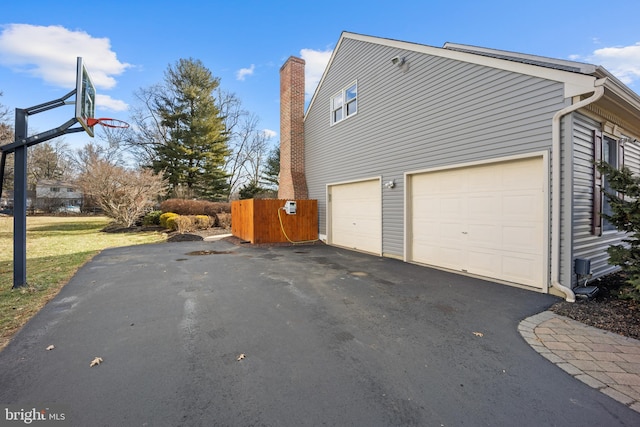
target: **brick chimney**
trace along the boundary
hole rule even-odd
[[[280,171],[278,199],[308,199],[308,193],[305,172],[304,141],[305,60],[291,56],[280,69]]]

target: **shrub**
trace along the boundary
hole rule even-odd
[[[86,198],[92,200],[106,215],[125,227],[131,227],[138,222],[149,209],[154,206],[158,196],[164,193],[166,189],[166,181],[159,175],[147,169],[135,170],[128,169],[118,166],[95,152],[90,155],[88,151],[82,165],[84,172],[79,176],[77,181],[81,188]]]
[[[164,228],[171,228],[168,223],[168,219],[178,216],[178,214],[171,212],[167,212],[162,214],[159,217],[159,225],[163,227]]]
[[[611,187],[611,192],[605,192],[605,196],[608,200],[612,210],[612,215],[602,214],[619,230],[627,233],[626,237],[622,240],[623,244],[610,246],[607,250],[610,264],[619,266],[626,276],[630,289],[625,293],[627,297],[640,301],[640,177],[636,176],[626,167],[618,170],[605,162],[599,162],[597,166],[600,172],[604,174]]]
[[[231,213],[220,213],[218,214],[217,215],[217,226],[222,228],[229,229],[231,228],[231,222],[232,218]]]
[[[193,217],[194,228],[199,229],[203,229],[201,230],[207,229],[213,226],[216,220],[212,217],[207,215],[197,215]]]
[[[181,216],[177,215],[174,215],[168,217],[165,222],[166,224],[165,228],[172,230],[176,230],[178,229],[178,225],[176,220]]]
[[[230,213],[230,203],[224,202],[213,202],[201,200],[175,199],[168,199],[161,203],[160,208],[161,212],[173,212],[182,215],[206,215],[213,216],[218,213]]]
[[[162,213],[162,212],[158,210],[147,213],[144,217],[143,220],[143,225],[148,226],[156,225],[160,225],[160,217]]]
[[[190,232],[194,231],[196,227],[195,227],[193,219],[194,217],[190,216],[178,215],[179,216],[171,217],[168,221],[168,223],[172,223],[172,225],[175,225],[175,229],[181,234],[183,234],[186,232]]]

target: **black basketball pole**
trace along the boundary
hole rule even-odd
[[[75,89],[65,96],[56,100],[25,109],[15,109],[15,139],[13,143],[0,147],[2,154],[0,180],[4,175],[5,158],[8,153],[14,152],[14,208],[13,212],[14,222],[14,255],[13,288],[18,288],[27,285],[26,272],[26,224],[27,202],[27,148],[31,146],[65,134],[86,131],[81,127],[70,128],[72,125],[78,122],[76,118],[71,119],[59,127],[30,137],[28,135],[28,116],[54,108],[65,105],[65,100],[77,93]],[[2,191],[2,185],[0,181],[0,195]]]
[[[15,288],[23,286],[27,284],[26,275],[26,219],[27,197],[27,149],[26,145],[22,145],[15,148],[14,155],[14,206],[13,210],[14,222],[14,258],[13,287]],[[15,141],[26,140],[28,133],[28,122],[26,110],[21,109],[16,109],[15,114]]]

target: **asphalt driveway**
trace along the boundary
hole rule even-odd
[[[568,375],[530,348],[517,332],[518,321],[544,310],[555,301],[553,297],[409,264],[325,246],[306,246],[259,248],[220,241],[171,243],[106,250],[81,269],[60,294],[35,317],[0,355],[0,405],[64,408],[67,424],[82,426],[333,426],[599,426],[640,425],[639,414]],[[99,366],[88,366],[97,355],[104,361]]]

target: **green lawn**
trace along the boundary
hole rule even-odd
[[[117,233],[106,233],[99,231],[111,222],[105,217],[27,217],[27,286],[12,290],[13,278],[13,217],[0,217],[0,349],[4,348],[14,334],[51,299],[55,296],[81,266],[102,250],[111,247],[126,246],[167,241],[165,234],[157,232]]]

